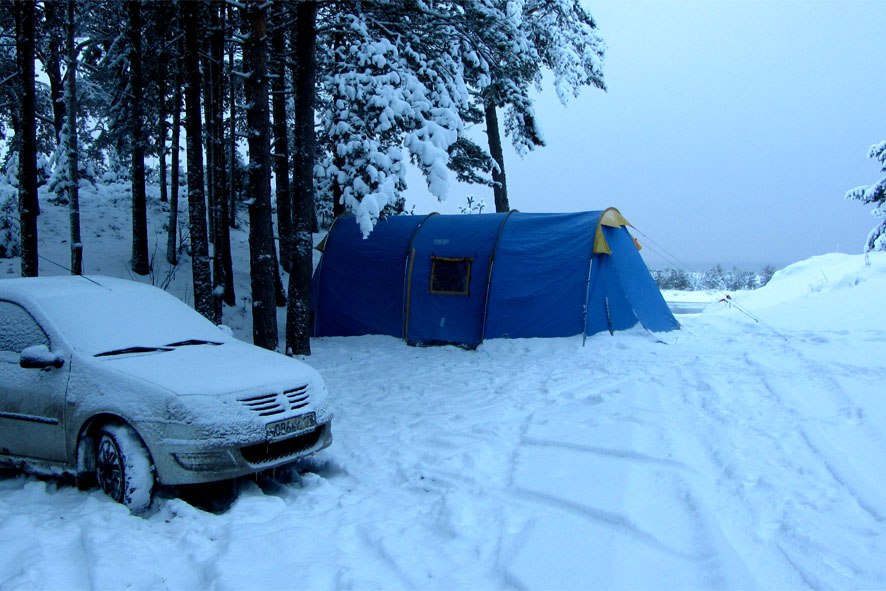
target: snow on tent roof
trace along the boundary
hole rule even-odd
[[[639,323],[651,331],[665,331],[679,328],[653,280],[627,228],[628,222],[614,207],[603,211],[570,213],[503,213],[472,215],[393,216],[379,222],[371,234],[364,239],[353,216],[337,218],[323,244],[323,255],[314,275],[314,336],[350,336],[366,334],[384,334],[403,338],[410,344],[420,345],[449,343],[474,348],[485,338],[557,337],[627,329]]]

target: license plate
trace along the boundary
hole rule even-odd
[[[274,440],[282,438],[292,434],[310,430],[316,426],[316,420],[315,413],[311,412],[284,420],[266,425],[266,434],[269,440]]]

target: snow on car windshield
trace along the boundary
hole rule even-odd
[[[220,329],[176,298],[158,289],[142,286],[119,288],[119,284],[114,284],[112,289],[96,289],[87,293],[78,292],[73,295],[55,295],[39,298],[42,305],[62,334],[81,352],[92,355],[130,349],[162,348],[183,343],[199,342],[220,343],[230,339]]]

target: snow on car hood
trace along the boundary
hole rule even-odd
[[[307,384],[319,386],[322,382],[318,373],[306,364],[277,353],[235,341],[229,341],[219,345],[192,345],[176,347],[171,350],[92,358],[92,362],[101,364],[105,368],[124,373],[161,387],[180,395],[200,395],[219,396],[297,387]]]

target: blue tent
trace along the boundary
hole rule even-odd
[[[667,331],[679,328],[638,251],[638,246],[627,230],[628,223],[614,207],[604,211],[554,214],[516,212],[473,215],[392,216],[378,222],[371,234],[364,239],[353,215],[338,217],[320,247],[323,253],[313,281],[313,332],[315,336],[349,336],[379,333],[399,337],[414,345],[451,344],[474,348],[486,338],[558,337],[627,329],[639,323],[650,331]]]

